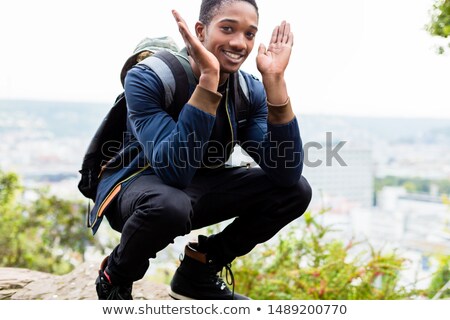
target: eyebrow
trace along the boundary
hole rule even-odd
[[[235,24],[240,23],[237,20],[229,18],[225,18],[219,21],[220,23],[225,22],[233,23]],[[254,25],[250,25],[250,28],[255,29],[257,32],[258,28],[258,27]]]

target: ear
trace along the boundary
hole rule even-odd
[[[202,22],[198,21],[195,25],[195,31],[197,38],[201,41],[199,42],[203,42],[205,38],[206,28],[204,24]]]

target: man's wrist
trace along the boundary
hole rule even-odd
[[[272,124],[284,124],[288,123],[294,119],[295,115],[292,109],[290,101],[290,100],[289,96],[286,101],[284,103],[280,104],[272,104],[271,102],[267,101],[268,111],[268,122]]]
[[[277,105],[282,105],[286,103],[289,98],[287,91],[286,83],[284,77],[281,75],[272,75],[270,76],[266,76],[263,79],[263,83],[266,93],[267,99],[270,104]]]
[[[197,86],[188,102],[191,105],[214,116],[216,115],[217,108],[223,95],[215,91],[212,91],[197,84]]]
[[[210,91],[217,91],[218,86],[219,82],[219,77],[218,73],[216,74],[211,73],[211,74],[205,73],[207,74],[202,74],[199,78],[199,86],[200,86]]]

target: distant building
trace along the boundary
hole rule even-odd
[[[349,207],[347,206],[370,207],[373,205],[373,183],[374,179],[372,159],[372,153],[370,149],[366,147],[353,146],[350,144],[344,144],[338,153],[340,160],[332,157],[332,153],[333,147],[324,145],[322,148],[311,147],[306,149],[303,173],[311,185],[313,190],[313,197],[311,205],[314,207],[320,206],[329,207],[333,207],[333,210],[339,210],[340,206]],[[344,207],[342,211],[348,211]]]
[[[442,251],[450,255],[450,211],[449,207],[445,205],[440,197],[432,194],[417,194],[407,193],[403,188],[395,187],[385,187],[379,194],[379,209],[387,215],[391,215],[391,219],[385,219],[385,228],[388,224],[393,225],[392,217],[396,217],[397,232],[394,237],[401,241],[401,245],[424,253]],[[374,230],[373,236],[379,233]]]
[[[408,259],[408,267],[401,273],[406,284],[420,280],[416,285],[423,288],[428,286],[432,272],[436,270],[436,256],[441,255],[450,255],[450,208],[443,203],[442,199],[434,195],[422,194],[411,194],[401,187],[386,187],[378,193],[378,207],[367,209],[356,208],[351,212],[349,220],[353,234],[359,239],[369,239],[372,246],[386,250],[395,250],[403,257]]]

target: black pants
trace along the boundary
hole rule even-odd
[[[295,186],[284,188],[275,186],[260,168],[234,168],[203,171],[197,173],[189,187],[182,190],[166,185],[156,175],[144,175],[139,177],[120,193],[116,205],[117,210],[112,210],[107,217],[112,227],[122,233],[120,243],[113,251],[108,261],[108,270],[113,282],[120,283],[133,282],[142,278],[149,266],[149,258],[155,258],[157,253],[171,243],[176,237],[188,234],[191,230],[200,228],[236,217],[223,231],[213,236],[216,256],[220,256],[224,263],[231,262],[234,258],[247,254],[258,244],[267,241],[290,222],[299,217],[305,212],[311,199],[311,188],[303,176]]]

